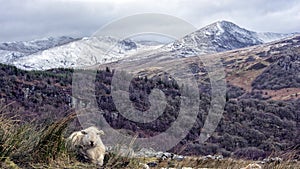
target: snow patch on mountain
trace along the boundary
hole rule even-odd
[[[242,28],[235,24],[231,22],[225,21],[218,21],[194,32],[182,38],[177,41],[172,43],[165,46],[165,50],[171,50],[174,57],[186,57],[198,55],[208,54],[226,51],[241,48],[247,47],[260,44],[269,42],[291,36],[294,34],[267,33],[258,33]]]
[[[49,38],[25,42],[18,42],[4,43],[0,44],[0,62],[17,66],[18,68],[30,70],[43,70],[55,68],[81,68],[94,65],[124,60],[130,61],[142,59],[153,59],[160,60],[196,56],[220,52],[257,45],[285,38],[295,34],[265,33],[259,33],[242,28],[232,22],[224,21],[218,21],[187,35],[180,39],[167,44],[166,45],[155,41],[136,41],[128,39],[120,40],[109,36],[103,37],[87,37],[80,39],[74,39],[69,37]]]
[[[41,51],[49,49],[58,46],[60,46],[77,40],[79,40],[71,37],[63,36],[61,37],[52,37],[40,39],[29,41],[9,42],[4,43],[0,43],[0,62],[9,64],[18,59],[35,53]]]
[[[148,50],[152,50],[154,48],[158,48],[162,45],[156,45],[151,48],[149,45],[145,45],[139,44],[129,39],[121,40],[116,39],[112,37],[91,37],[89,38],[84,38],[81,40],[70,43],[66,45],[60,46],[39,52],[19,59],[13,62],[13,64],[20,68],[29,70],[36,69],[43,70],[60,67],[63,68],[83,68],[87,66],[112,62],[122,59],[140,51]]]
[[[265,43],[266,43],[279,40],[288,37],[295,35],[297,33],[293,33],[287,34],[288,33],[282,34],[284,33],[278,33],[267,32],[263,33],[256,33],[257,37],[262,41]]]

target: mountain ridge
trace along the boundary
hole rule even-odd
[[[31,51],[23,50],[22,45],[20,50],[9,50],[8,43],[5,43],[0,44],[0,62],[17,66],[18,68],[30,70],[43,70],[55,68],[67,68],[82,67],[113,62],[124,59],[138,59],[147,58],[155,56],[163,59],[172,58],[177,58],[216,53],[236,49],[262,44],[294,35],[294,33],[288,34],[273,33],[269,32],[263,33],[259,33],[242,28],[232,22],[226,21],[217,21],[194,32],[174,42],[164,45],[153,43],[140,43],[129,39],[121,40],[116,40],[111,37],[106,39],[103,37],[89,37],[78,39],[72,39],[63,44],[51,45],[45,51],[42,44],[42,48],[34,49]],[[18,43],[14,43],[16,49],[18,48]],[[7,50],[5,50],[5,44]]]
[[[14,60],[45,50],[53,48],[59,46],[63,45],[79,40],[79,38],[74,38],[66,36],[62,36],[58,37],[51,37],[26,41],[17,41],[0,43],[0,62],[2,63],[6,63],[11,64]]]
[[[186,58],[186,55],[190,55],[190,56],[202,54],[208,54],[220,52],[252,46],[270,42],[288,37],[293,35],[296,33],[286,34],[268,32],[264,33],[260,33],[248,30],[228,21],[217,21],[194,32],[186,36],[170,45],[171,48],[175,51],[180,51],[179,55]],[[181,51],[183,47],[184,52]]]

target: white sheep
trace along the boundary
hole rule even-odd
[[[83,135],[81,131],[76,131],[78,132],[74,132],[67,138],[67,142],[70,149],[75,150],[81,146],[81,141],[83,137]]]
[[[102,166],[103,164],[104,157],[105,153],[105,147],[100,137],[100,135],[104,135],[103,131],[96,128],[96,127],[93,126],[86,129],[72,133],[68,138],[68,142],[70,143],[70,148],[74,150],[75,150],[93,163]]]

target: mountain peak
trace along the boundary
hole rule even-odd
[[[224,20],[220,20],[222,21],[218,21],[211,24],[203,28],[204,29],[209,29],[220,30],[221,32],[232,31],[237,32],[235,31],[240,31],[249,33],[253,31],[251,31],[247,30],[243,28],[242,28],[236,24],[232,22]]]
[[[219,20],[221,21],[217,21],[211,24],[215,24],[226,25],[234,25],[238,26],[232,22],[224,20]]]
[[[240,48],[256,45],[263,43],[263,41],[257,37],[257,35],[253,32],[240,27],[232,22],[226,21],[217,21],[190,34],[185,37],[179,41],[180,44],[184,44],[183,46],[187,46],[183,54],[184,56],[188,55],[185,53],[191,53],[191,56],[195,55],[204,54],[220,52]],[[175,42],[174,48],[177,50],[183,50],[178,48],[177,46],[182,47]]]

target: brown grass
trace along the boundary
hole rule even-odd
[[[38,128],[33,124],[22,124],[10,118],[5,117],[5,112],[9,110],[10,105],[0,106],[0,135],[1,133],[0,142],[0,168],[18,169],[21,168],[42,168],[55,169],[59,168],[70,169],[80,168],[84,169],[91,168],[99,168],[99,167],[89,163],[84,163],[77,160],[74,154],[67,150],[65,143],[65,131],[72,120],[76,117],[76,113],[71,113],[66,117],[54,122],[50,125],[46,125],[42,128]],[[117,154],[107,153],[105,160],[105,165],[101,168],[142,168],[141,164],[146,164],[150,162],[154,162],[158,164],[155,168],[169,167],[178,168],[186,167],[201,168],[205,168],[238,169],[246,166],[252,163],[257,163],[256,161],[252,161],[232,159],[229,158],[221,160],[205,160],[200,157],[187,157],[182,161],[170,160],[161,160],[157,158],[133,158],[123,157]],[[298,162],[287,160],[275,165],[275,163],[262,165],[264,169],[299,169],[300,163]]]

